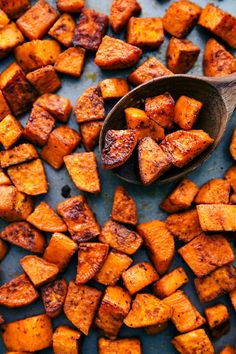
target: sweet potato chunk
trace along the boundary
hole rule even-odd
[[[17,18],[27,10],[29,6],[29,0],[24,0],[10,1],[0,0],[0,7],[10,18],[15,19]]]
[[[76,278],[75,283],[80,284],[86,283],[93,278],[99,272],[105,261],[107,257],[109,246],[105,244],[97,243],[80,243],[79,247],[78,256],[78,261]]]
[[[11,114],[11,113],[9,105],[8,105],[6,100],[3,95],[1,89],[0,92],[0,121],[2,121],[7,115]]]
[[[226,172],[224,177],[225,177],[226,180],[230,183],[231,187],[235,193],[236,191],[236,164],[235,166],[231,166]]]
[[[104,103],[99,87],[92,87],[88,89],[84,91],[84,92],[78,99],[75,106],[75,114],[77,122],[80,123],[92,121],[97,120],[102,120],[105,118],[105,114]]]
[[[64,354],[78,354],[79,352],[79,341],[81,337],[81,333],[78,331],[71,328],[67,326],[61,326],[57,327],[53,335],[53,350],[55,354],[59,354],[63,353]]]
[[[167,92],[165,94],[149,98],[146,98],[145,103],[145,111],[149,118],[153,120],[160,125],[165,128],[170,129],[173,127],[173,121],[174,115],[175,103],[171,95]]]
[[[172,3],[167,10],[163,18],[163,24],[165,31],[175,37],[180,38],[185,37],[196,23],[201,13],[201,7],[196,4],[192,2],[186,0],[177,1]]]
[[[122,69],[128,68],[136,64],[142,54],[142,50],[135,46],[129,44],[119,39],[108,36],[104,36],[99,47],[94,61],[96,65],[105,70]]]
[[[236,352],[236,348],[232,346],[228,345],[227,346],[226,345],[220,353],[221,354],[235,354]]]
[[[214,204],[216,205],[210,204],[203,204],[201,205],[197,205],[197,208],[200,224],[203,231],[213,231],[217,232],[226,231],[236,231],[236,205]]]
[[[127,317],[125,318],[124,323],[129,327],[133,328],[137,328],[144,327],[157,324],[161,324],[167,322],[171,317],[173,311],[172,308],[157,298],[153,295],[147,294],[137,294],[132,304],[132,307]]]
[[[177,101],[175,107],[174,118],[174,122],[179,125],[180,128],[186,130],[190,130],[195,123],[203,105],[200,101],[194,99],[186,96],[181,96]]]
[[[182,354],[193,354],[197,353],[208,354],[214,354],[215,352],[214,348],[211,342],[204,329],[198,329],[188,333],[176,336],[172,341],[172,343],[178,352]]]
[[[98,144],[99,140],[100,133],[103,125],[103,121],[95,121],[93,122],[89,122],[81,123],[80,126],[80,131],[82,139],[82,142],[86,151],[92,151],[97,144]]]
[[[232,73],[236,72],[236,58],[228,51],[218,42],[215,39],[211,38],[207,42],[205,48],[203,61],[204,75],[212,77],[223,77],[231,74]]]
[[[212,336],[217,339],[227,332],[229,329],[229,314],[228,310],[226,306],[222,304],[216,304],[216,305],[209,307],[205,308],[205,313],[208,324],[211,331]]]
[[[37,105],[49,112],[55,119],[61,122],[66,123],[68,120],[70,116],[72,110],[72,106],[69,99],[60,96],[55,94],[45,94],[41,96],[35,101],[34,105]]]
[[[97,165],[96,155],[92,152],[82,152],[80,153],[75,153],[64,157],[64,161],[68,172],[72,180],[78,189],[88,192],[93,193],[98,193],[101,191],[99,175]]]
[[[113,0],[112,3],[110,14],[110,23],[112,28],[115,33],[119,33],[127,24],[132,16],[138,15],[139,14],[141,10],[141,6],[139,4],[136,0]]]
[[[2,168],[4,168],[21,163],[26,162],[38,157],[38,155],[37,151],[33,145],[25,143],[17,146],[9,150],[0,152],[0,163]]]
[[[99,241],[104,243],[109,244],[109,246],[117,250],[126,254],[131,255],[135,253],[140,247],[142,243],[142,238],[135,232],[128,229],[124,226],[111,220],[108,220],[104,226],[103,225],[102,231],[99,237]]]
[[[124,338],[116,340],[111,340],[104,338],[100,338],[98,341],[98,354],[118,354],[122,353],[137,354],[142,354],[141,343],[139,339],[133,338]]]
[[[0,59],[3,58],[16,47],[24,42],[24,38],[20,30],[19,30],[14,22],[8,24],[2,28],[0,28]]]
[[[202,130],[195,130],[187,131],[179,130],[167,135],[163,141],[162,140],[161,146],[165,152],[169,154],[172,162],[175,166],[180,168],[183,167],[209,147],[214,141],[207,133]]]
[[[86,335],[88,335],[91,326],[98,306],[99,304],[102,293],[98,290],[96,288],[90,287],[86,285],[77,285],[72,282],[70,282],[64,306],[64,310],[65,314],[75,327],[77,327],[80,331]]]
[[[127,291],[120,287],[116,286],[108,286],[105,291],[105,293],[102,299],[97,315],[95,319],[95,325],[103,332],[101,333],[111,339],[115,339],[116,338],[123,323],[124,318],[126,317],[130,309],[131,297]]]
[[[4,259],[7,254],[8,250],[8,246],[1,238],[0,241],[0,262]]]
[[[135,202],[128,192],[121,186],[117,186],[115,190],[112,209],[112,213],[111,215],[113,220],[119,222],[127,224],[136,225],[137,223],[137,208]]]
[[[81,139],[79,134],[74,130],[67,126],[60,126],[54,130],[49,136],[48,140],[46,144],[41,151],[40,156],[49,164],[55,169],[59,169],[63,165],[64,159],[63,161],[64,156],[69,154],[76,148],[79,143]]]
[[[48,33],[51,36],[66,47],[70,47],[72,44],[72,40],[74,32],[76,26],[73,17],[69,14],[63,13],[60,17],[54,24],[50,29]]]
[[[50,205],[45,202],[41,202],[27,218],[27,221],[33,225],[38,229],[42,231],[49,232],[63,232],[67,231],[67,227],[63,221],[55,212],[50,206]]]
[[[120,78],[109,78],[100,82],[99,85],[103,99],[106,100],[117,99],[122,97],[126,95],[129,91],[129,86],[127,82],[127,80]]]
[[[142,262],[133,266],[127,270],[122,273],[122,278],[125,286],[128,290],[131,295],[133,295],[137,292],[141,290],[145,287],[149,285],[158,279],[158,275],[156,271],[152,265],[148,262]]]
[[[227,264],[234,260],[234,253],[228,242],[224,236],[218,235],[213,235],[207,236],[202,233],[202,234],[193,239],[193,240],[179,249],[178,252],[182,257],[195,274],[196,276],[200,277],[208,274],[217,268]]]
[[[5,174],[1,168],[0,169],[0,186],[11,186],[11,182],[7,175]]]
[[[55,64],[55,68],[57,71],[67,75],[78,77],[80,77],[84,66],[85,60],[85,50],[82,48],[77,47],[79,48],[69,48],[67,49],[58,56],[56,61]]]
[[[48,31],[50,27],[54,24],[58,17],[58,14],[50,4],[43,0],[38,0],[36,4],[35,4],[20,17],[17,21],[17,25],[24,35],[26,37],[31,40],[38,39],[42,38]]]
[[[234,129],[230,144],[230,153],[234,160],[236,160],[236,129]]]
[[[67,284],[65,280],[61,279],[47,285],[41,288],[41,292],[42,298],[46,313],[49,317],[53,318],[58,316],[61,312],[65,301],[67,290]]]
[[[3,331],[3,341],[8,351],[22,351],[24,354],[24,351],[28,351],[32,352],[44,349],[50,347],[52,342],[52,337],[53,333],[51,320],[46,314],[42,314],[36,316],[30,317],[20,320],[2,325]]]
[[[40,286],[55,279],[59,272],[59,268],[54,264],[50,263],[39,257],[29,255],[31,256],[26,256],[20,260],[20,263],[26,274],[27,274],[34,285],[36,287]]]
[[[10,114],[9,113],[0,123],[0,142],[3,146],[5,149],[9,149],[12,145],[16,143],[17,140],[21,137],[23,130],[21,125],[17,119]]]
[[[1,29],[6,26],[9,22],[10,21],[9,18],[5,12],[1,9],[0,10],[0,29]]]
[[[222,295],[235,289],[236,285],[236,269],[231,265],[227,265],[217,269],[208,275],[200,278],[196,278],[194,281],[197,293],[199,298],[201,302],[208,302],[213,300]]]
[[[61,82],[53,66],[49,65],[42,68],[40,68],[34,71],[27,74],[26,77],[29,82],[33,85],[40,94],[49,93],[56,91],[60,88],[61,84]]]
[[[63,12],[76,13],[81,12],[85,4],[85,0],[57,0],[57,6],[59,10],[59,11]]]
[[[158,220],[154,220],[149,222],[144,223],[137,226],[137,230],[142,237],[147,248],[150,253],[150,256],[159,274],[162,274],[166,272],[170,266],[174,255],[174,239],[172,234],[168,230],[165,223]]]
[[[102,167],[105,169],[113,169],[118,167],[124,164],[128,160],[132,153],[137,143],[137,138],[135,130],[128,129],[126,130],[108,130],[105,136],[105,140],[101,155]]]
[[[177,290],[185,284],[188,283],[188,277],[185,271],[182,267],[178,267],[169,273],[163,276],[163,277],[153,284],[152,288],[157,297],[164,298],[165,298],[173,294]]]
[[[195,198],[195,203],[198,204],[228,204],[229,202],[230,186],[229,182],[223,179],[212,179],[203,185],[200,189],[198,193]]]
[[[67,226],[72,238],[76,242],[80,242],[87,241],[94,238],[100,234],[100,228],[92,211],[86,201],[85,197],[81,195],[72,197],[63,202],[57,205],[57,209],[59,213],[63,218]]]
[[[98,282],[105,285],[115,285],[119,279],[122,273],[123,272],[130,266],[133,261],[131,258],[124,254],[120,252],[113,250],[111,250],[99,272],[95,275],[94,279]]]
[[[148,59],[130,74],[128,78],[131,83],[137,86],[158,77],[167,76],[173,75],[173,73],[168,69],[159,61],[154,57],[152,57]]]
[[[173,312],[171,316],[171,319],[178,331],[181,333],[189,332],[205,324],[205,320],[197,310],[183,291],[179,290],[174,293],[163,300],[163,302],[172,308]]]

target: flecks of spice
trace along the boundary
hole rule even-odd
[[[71,188],[67,185],[66,185],[62,187],[61,191],[61,195],[65,198],[71,197],[70,196]]]

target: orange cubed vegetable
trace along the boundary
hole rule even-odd
[[[6,168],[10,166],[29,161],[34,159],[38,157],[38,155],[37,151],[33,145],[25,143],[19,145],[12,148],[12,149],[0,152],[0,164],[2,168]]]
[[[80,123],[80,130],[82,141],[83,144],[86,151],[93,151],[94,148],[99,142],[100,133],[103,125],[103,121],[94,121],[90,122]]]
[[[227,307],[223,304],[217,304],[210,307],[205,308],[205,313],[208,324],[211,331],[212,336],[217,339],[227,332],[229,329],[229,313]]]
[[[16,143],[17,140],[21,137],[23,130],[22,126],[21,125],[17,119],[10,114],[9,113],[0,123],[0,142],[3,146],[5,149],[9,149],[12,145]]]
[[[153,120],[160,125],[165,128],[170,129],[173,127],[173,123],[175,108],[175,102],[171,95],[167,92],[165,94],[149,98],[146,98],[145,103],[145,111],[149,118]]]
[[[117,186],[114,193],[113,203],[111,216],[113,220],[118,222],[127,224],[136,225],[137,223],[137,208],[135,202],[128,192],[121,186]]]
[[[204,329],[198,329],[188,333],[182,334],[175,337],[172,341],[172,343],[178,352],[182,354],[193,354],[197,353],[214,354],[215,352],[214,348],[211,342]]]
[[[49,93],[51,93],[58,90],[61,86],[61,82],[53,66],[49,65],[42,68],[40,68],[34,71],[27,74],[26,76],[27,80],[31,83],[40,94]]]
[[[105,338],[100,338],[98,341],[98,354],[113,354],[126,353],[130,352],[130,354],[142,354],[141,343],[139,339],[133,338],[124,338],[116,340],[112,340]]]
[[[83,70],[84,65],[85,61],[85,50],[82,48],[76,48],[72,47],[67,49],[58,56],[56,61],[55,64],[55,68],[57,71],[62,73],[68,75],[76,77],[80,77]]]
[[[74,32],[76,26],[75,21],[71,15],[66,13],[63,13],[50,29],[48,33],[51,36],[66,47],[70,47],[72,44],[72,40]]]
[[[139,4],[136,0],[113,0],[112,2],[110,14],[110,23],[112,28],[115,33],[119,33],[128,23],[128,22],[131,17],[139,14],[141,10],[141,6]]]
[[[196,204],[229,204],[230,185],[228,181],[223,179],[212,179],[203,185],[199,190],[194,200]]]
[[[188,277],[185,271],[182,267],[178,267],[169,273],[165,275],[160,279],[155,282],[152,287],[153,291],[157,297],[162,298],[160,299],[165,298],[173,294],[177,290],[185,284],[188,283]]]
[[[231,187],[235,193],[236,191],[236,166],[231,166],[226,172],[224,177],[225,177],[226,180],[230,183]]]
[[[236,205],[216,204],[201,204],[197,205],[197,209],[201,227],[203,231],[211,232],[212,231],[218,232],[225,231],[236,231]]]
[[[19,30],[14,22],[12,22],[1,28],[0,29],[0,59],[3,58],[16,47],[24,42],[24,38],[20,30]]]
[[[67,290],[67,284],[65,280],[61,279],[62,280],[57,280],[52,283],[46,285],[41,288],[41,294],[46,313],[49,317],[53,318],[59,316],[62,310],[65,301]]]
[[[0,121],[4,119],[7,115],[11,114],[10,108],[6,100],[3,95],[2,91],[0,89]]]
[[[54,354],[61,354],[63,351],[63,354],[77,354],[79,353],[81,334],[80,332],[71,328],[67,326],[58,326],[53,334],[53,348]]]
[[[57,0],[57,6],[59,10],[60,11],[62,12],[77,13],[81,12],[85,4],[85,0]]]
[[[99,87],[92,87],[88,89],[84,91],[84,92],[78,99],[75,106],[75,113],[76,121],[79,123],[87,122],[97,120],[102,120],[105,118],[105,114],[104,101],[102,97],[101,92]]]
[[[99,85],[103,99],[106,100],[117,99],[122,97],[126,95],[129,91],[129,86],[127,82],[127,80],[120,78],[109,78],[100,82]]]
[[[55,94],[45,94],[41,96],[35,101],[34,105],[37,105],[49,112],[55,119],[61,122],[66,123],[68,120],[70,116],[72,110],[72,106],[69,99]]]
[[[202,108],[203,104],[199,101],[195,99],[185,96],[181,96],[177,101],[175,106],[174,117],[174,121],[181,129],[188,130],[192,129],[192,128],[195,123]]]
[[[10,1],[0,0],[0,7],[11,19],[15,19],[22,15],[28,8],[29,6],[29,0],[24,0]]]

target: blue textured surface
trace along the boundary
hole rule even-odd
[[[99,196],[88,195],[88,200],[95,213],[101,225],[107,220],[110,214],[114,189],[118,184],[122,184],[131,194],[137,202],[139,223],[153,219],[163,219],[167,216],[158,207],[163,198],[168,194],[173,185],[158,187],[159,186],[144,188],[137,186],[129,185],[121,181],[110,171],[102,171],[99,165],[101,178],[102,192]],[[111,72],[103,72],[94,65],[92,55],[88,54],[82,78],[78,79],[62,77],[63,85],[58,92],[61,96],[69,97],[74,105],[76,100],[85,89],[96,84],[103,78],[115,76],[119,77],[126,76],[131,70]],[[222,177],[225,171],[233,162],[229,155],[228,148],[232,131],[236,121],[235,113],[228,125],[227,132],[220,145],[208,161],[200,168],[190,176],[199,186],[211,178]],[[143,330],[131,330],[123,327],[119,336],[137,336],[141,338],[144,354],[165,354],[176,353],[170,342],[177,332],[172,324],[163,333],[149,337]],[[71,181],[64,166],[58,173],[45,163],[49,184],[49,193],[44,197],[36,198],[36,204],[43,199],[54,207],[63,200],[60,189],[66,184],[71,187],[71,195],[80,194]],[[27,252],[11,245],[8,255],[0,265],[0,284],[10,280],[22,272],[19,261]],[[30,306],[13,310],[0,308],[0,313],[3,313],[7,322],[38,314],[44,312],[43,303],[39,300]],[[236,344],[236,315],[229,301],[228,296],[224,296],[214,302],[222,302],[226,304],[231,313],[231,330],[219,340],[213,343],[218,354],[225,344]],[[139,0],[143,8],[142,17],[161,16],[172,1]],[[97,339],[99,335],[96,330],[92,330],[90,334],[83,342],[82,353],[87,354],[96,354]],[[193,281],[193,274],[187,268],[190,280],[189,284],[183,287],[199,311],[203,314],[204,306],[198,300],[194,290]],[[107,14],[111,4],[111,0],[87,0],[87,6]],[[202,48],[208,36],[205,30],[196,27],[188,37]],[[147,57],[153,55],[164,62],[166,49],[168,42],[168,36],[159,50],[151,53],[145,53],[141,61]],[[224,0],[222,1],[214,1],[214,3],[236,15],[236,0]],[[73,279],[76,271],[76,258],[71,263],[65,276],[67,280]],[[202,51],[196,64],[190,72],[192,74],[202,74]],[[138,262],[147,258],[145,251],[141,249],[134,257],[134,261]],[[65,317],[62,315],[53,321],[54,326],[68,323]],[[180,257],[176,254],[171,270],[180,265],[184,265]],[[9,58],[0,62],[1,72],[14,58]],[[77,125],[72,114],[69,125],[77,129]],[[0,341],[0,354],[6,353],[3,345]],[[203,6],[208,2],[205,0],[200,0],[196,2]],[[52,348],[40,353],[52,353]],[[27,115],[21,118],[22,124],[27,119]],[[0,225],[1,229],[5,224],[1,221]],[[77,151],[84,150],[80,146]],[[49,2],[55,5],[55,1]]]

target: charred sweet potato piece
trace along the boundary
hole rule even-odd
[[[9,323],[4,324],[2,327],[4,332],[2,336],[4,343],[8,351],[19,351],[24,353],[24,351],[28,351],[32,352],[44,349],[50,347],[52,342],[52,338],[53,332],[51,320],[46,314],[36,315],[38,316],[29,317],[24,319]]]
[[[201,13],[201,7],[196,4],[192,2],[185,0],[176,1],[171,4],[167,10],[163,18],[163,24],[165,31],[175,37],[180,38],[185,37],[196,23]]]
[[[214,141],[207,133],[202,130],[193,130],[189,131],[179,130],[169,134],[168,134],[162,142],[161,145],[164,151],[170,155],[171,161],[175,166],[180,168],[183,167],[209,147]]]
[[[126,79],[118,78],[109,78],[100,82],[99,85],[103,99],[106,100],[117,99],[122,97],[126,95],[129,91],[129,86]]]
[[[128,78],[131,83],[137,86],[158,77],[167,76],[173,75],[173,73],[168,69],[159,61],[154,57],[151,57],[144,62],[136,69],[130,74]]]
[[[169,42],[166,55],[167,66],[169,70],[176,74],[187,73],[194,65],[197,60],[198,56],[200,52],[200,48],[198,47],[188,39],[180,39],[173,37],[172,37]]]
[[[40,286],[55,279],[59,272],[59,268],[54,264],[50,263],[39,257],[28,255],[30,256],[26,256],[20,260],[20,263],[26,274],[27,274],[34,285],[36,287]]]
[[[2,230],[0,234],[0,238],[10,243],[23,248],[31,252],[38,253],[43,253],[45,246],[45,239],[42,233],[34,228],[26,222],[22,221],[23,222],[13,222],[8,225]]]
[[[39,295],[25,274],[21,274],[23,275],[18,276],[7,283],[6,283],[0,287],[0,302],[1,306],[12,308],[17,308],[19,307],[28,305],[34,302],[39,296]]]
[[[49,5],[50,4],[43,0],[38,0],[35,4],[22,15],[17,21],[17,25],[24,35],[26,37],[31,40],[43,38],[42,37],[46,34],[50,28],[58,18],[58,14],[53,7]]]
[[[72,106],[69,99],[55,94],[45,94],[41,96],[35,101],[34,105],[37,105],[49,112],[55,119],[61,122],[66,123],[68,120],[70,116],[72,110]]]
[[[53,318],[58,316],[61,312],[65,301],[67,290],[67,284],[65,280],[61,279],[62,280],[57,280],[52,283],[48,284],[41,288],[41,292],[42,298],[46,313],[49,317]]]
[[[27,10],[29,6],[29,0],[24,0],[10,1],[0,0],[0,7],[10,18],[15,19],[17,18]]]
[[[75,327],[77,327],[80,331],[86,335],[88,335],[91,326],[98,306],[99,304],[102,293],[95,288],[86,285],[80,284],[82,285],[77,285],[70,281],[67,294],[64,306],[64,310],[65,314]]]
[[[140,354],[142,353],[141,344],[140,340],[135,338],[124,338],[115,340],[111,340],[106,338],[100,338],[98,341],[98,353],[101,354],[116,354],[130,352],[130,354]]]
[[[80,123],[92,121],[97,120],[103,120],[105,117],[105,113],[104,102],[99,87],[92,87],[88,89],[84,91],[84,92],[78,99],[75,106],[75,114],[77,122]]]
[[[40,158],[32,161],[23,163],[19,165],[8,167],[7,172],[12,182],[16,187],[19,191],[25,193],[29,195],[38,195],[47,193],[48,185],[44,167]]]
[[[0,152],[0,163],[2,168],[4,168],[21,163],[29,161],[38,157],[38,155],[37,151],[33,145],[25,143],[17,146],[9,150]]]
[[[78,256],[78,261],[76,278],[75,283],[80,284],[86,283],[93,278],[99,272],[103,265],[107,257],[109,246],[105,244],[97,243],[80,243],[79,247]]]
[[[227,345],[227,347],[226,345],[220,353],[221,354],[235,354],[236,352],[236,348],[230,345]]]
[[[75,28],[76,27],[75,22],[73,18],[70,14],[65,13],[60,16],[60,17],[54,24],[50,29],[48,33],[51,36],[66,47],[70,47],[72,44],[72,40]]]
[[[194,281],[197,293],[199,298],[201,302],[208,302],[213,300],[225,293],[227,293],[235,289],[236,285],[236,268],[231,265],[227,265],[217,269],[208,275],[200,278],[196,278]]]
[[[10,20],[6,13],[1,9],[0,10],[0,29],[1,29],[6,26],[9,22]]]
[[[105,291],[105,293],[103,297],[95,319],[95,324],[102,332],[105,336],[111,339],[115,339],[116,338],[123,323],[124,318],[126,317],[130,309],[131,297],[127,291],[120,287],[116,286],[108,286]]]
[[[118,167],[124,164],[128,160],[132,153],[137,143],[137,138],[135,130],[128,129],[126,130],[108,130],[105,136],[105,140],[101,155],[102,167],[105,169],[113,169]]]
[[[27,80],[31,83],[40,94],[49,93],[56,91],[60,88],[61,84],[61,82],[53,66],[49,65],[44,67],[36,70],[27,74],[26,76]]]
[[[141,6],[139,4],[136,0],[113,0],[112,3],[110,14],[110,23],[112,28],[115,33],[119,33],[128,23],[128,22],[131,17],[139,14],[141,10]]]
[[[85,0],[57,0],[57,6],[59,10],[59,11],[63,12],[76,13],[81,12],[85,4]]]
[[[231,187],[235,193],[236,191],[236,164],[235,166],[231,166],[226,172],[224,177],[225,177],[226,180],[230,183]]]
[[[95,275],[94,279],[98,282],[105,285],[115,285],[119,279],[122,273],[123,272],[130,266],[133,261],[131,258],[124,254],[120,252],[113,250],[111,250],[99,272]]]
[[[156,296],[162,299],[167,297],[173,294],[177,290],[185,284],[188,283],[188,277],[185,271],[182,267],[178,267],[169,273],[165,275],[160,279],[155,282],[152,287],[153,290]]]
[[[234,160],[236,160],[236,129],[234,129],[230,144],[230,153]]]
[[[137,223],[137,208],[135,202],[128,192],[121,186],[117,186],[115,190],[111,215],[113,220],[119,222],[127,224],[136,225]]]
[[[174,122],[179,125],[180,128],[186,130],[190,130],[195,123],[203,105],[201,102],[195,99],[185,96],[181,96],[177,101],[175,107],[174,118]]]
[[[235,289],[231,291],[230,292],[229,294],[232,305],[236,312],[236,289]]]
[[[8,250],[8,247],[6,243],[1,239],[0,240],[0,262],[4,259],[7,254]]]
[[[203,10],[199,19],[198,24],[202,26],[213,33],[218,36],[230,46],[236,49],[236,18],[235,18],[212,3],[208,3]]]
[[[0,186],[11,186],[11,182],[7,175],[5,174],[1,168],[0,169]]]
[[[215,352],[214,348],[211,342],[204,329],[198,329],[188,333],[182,334],[175,337],[172,341],[172,343],[178,352],[182,354],[193,354],[197,353],[214,354]]]
[[[92,211],[86,201],[85,197],[81,195],[72,197],[63,202],[59,203],[57,207],[57,210],[67,225],[69,231],[73,240],[76,242],[80,242],[87,241],[94,238],[100,234],[100,228]]]
[[[165,94],[149,98],[146,98],[145,103],[145,111],[149,118],[153,120],[161,126],[165,128],[170,129],[173,127],[173,123],[175,107],[175,102],[171,95],[167,92]]]
[[[213,235],[207,236],[202,233],[187,244],[181,247],[178,251],[185,261],[195,274],[196,276],[200,277],[208,274],[217,268],[227,264],[234,260],[234,253],[229,243],[224,236],[220,235]]]
[[[67,326],[61,326],[57,327],[53,335],[53,350],[55,354],[62,354],[60,353],[69,354],[78,354],[79,352],[79,341],[81,337],[81,333],[78,331],[71,328]]]
[[[10,114],[9,113],[0,123],[0,142],[3,146],[5,149],[9,149],[11,146],[15,144],[17,140],[21,137],[23,130],[21,125],[17,119]]]
[[[128,229],[124,226],[109,219],[103,227],[101,233],[99,237],[99,241],[107,244],[118,251],[122,252],[126,254],[131,255],[135,253],[140,247],[142,243],[142,238],[135,232]]]
[[[223,179],[212,179],[203,185],[198,192],[194,200],[196,204],[229,204],[230,185],[228,181]]]
[[[122,278],[125,286],[131,295],[133,295],[147,286],[151,284],[159,278],[157,273],[153,266],[148,262],[142,262],[133,266],[127,270],[122,273]]]
[[[132,304],[132,307],[128,315],[123,322],[129,327],[134,328],[144,327],[157,324],[161,324],[167,322],[171,317],[173,311],[171,307],[160,300],[153,295],[149,294],[137,294]]]
[[[150,18],[142,18],[132,17],[129,21],[127,29],[127,42],[138,47],[146,49],[153,50],[159,48],[162,43],[163,43],[165,38],[164,33],[163,26],[161,18],[156,17]]]
[[[217,304],[210,307],[205,308],[205,313],[208,324],[211,331],[212,336],[215,338],[219,338],[229,330],[229,313],[227,307],[223,304]]]
[[[108,36],[104,36],[99,47],[94,61],[96,65],[105,70],[122,69],[128,68],[136,64],[142,54],[142,50],[135,46],[129,44],[119,39]]]
[[[3,58],[16,47],[24,42],[24,38],[20,30],[19,30],[14,22],[8,24],[2,28],[0,28],[0,59]]]
[[[197,206],[197,208],[200,224],[203,231],[213,231],[217,232],[226,231],[236,231],[236,217],[235,219],[236,211],[236,205],[214,204],[202,204]]]
[[[99,141],[100,132],[102,128],[103,124],[103,121],[92,121],[94,122],[89,122],[81,123],[80,126],[80,131],[82,139],[82,142],[86,151],[92,151]]]
[[[81,48],[76,48],[72,47],[67,49],[58,56],[56,61],[55,64],[55,69],[59,72],[64,73],[62,74],[78,77],[80,77],[83,70],[84,65],[85,61],[85,49]]]
[[[171,307],[173,311],[171,319],[178,331],[181,333],[189,332],[203,325],[206,321],[197,310],[183,291],[179,290],[174,293],[163,300],[164,303]]]
[[[11,114],[10,108],[6,100],[3,95],[1,89],[0,92],[0,121],[2,121],[7,115]]]
[[[96,155],[92,152],[82,152],[80,153],[76,153],[69,155],[65,156],[64,159],[65,165],[70,176],[72,180],[78,189],[88,192],[93,193],[98,193],[101,191],[99,175],[97,165]]]
[[[54,168],[59,170],[63,164],[63,157],[69,154],[76,148],[79,143],[81,139],[79,134],[74,130],[67,126],[59,126],[58,128],[54,129],[50,135],[46,144],[40,152],[40,156],[49,164]]]
[[[204,75],[212,77],[223,77],[235,72],[236,70],[236,58],[228,51],[218,42],[215,39],[211,38],[207,41],[205,48],[203,61]]]
[[[150,253],[150,256],[153,262],[158,273],[162,274],[166,272],[170,266],[171,263],[174,256],[174,248],[175,248],[173,235],[169,232],[164,222],[158,220],[154,220],[149,222],[144,223],[137,226],[137,230],[142,237],[145,245]]]
[[[33,225],[38,229],[42,231],[49,232],[63,232],[67,231],[67,227],[63,221],[55,212],[50,206],[50,205],[45,202],[41,202],[27,218],[27,221]]]

